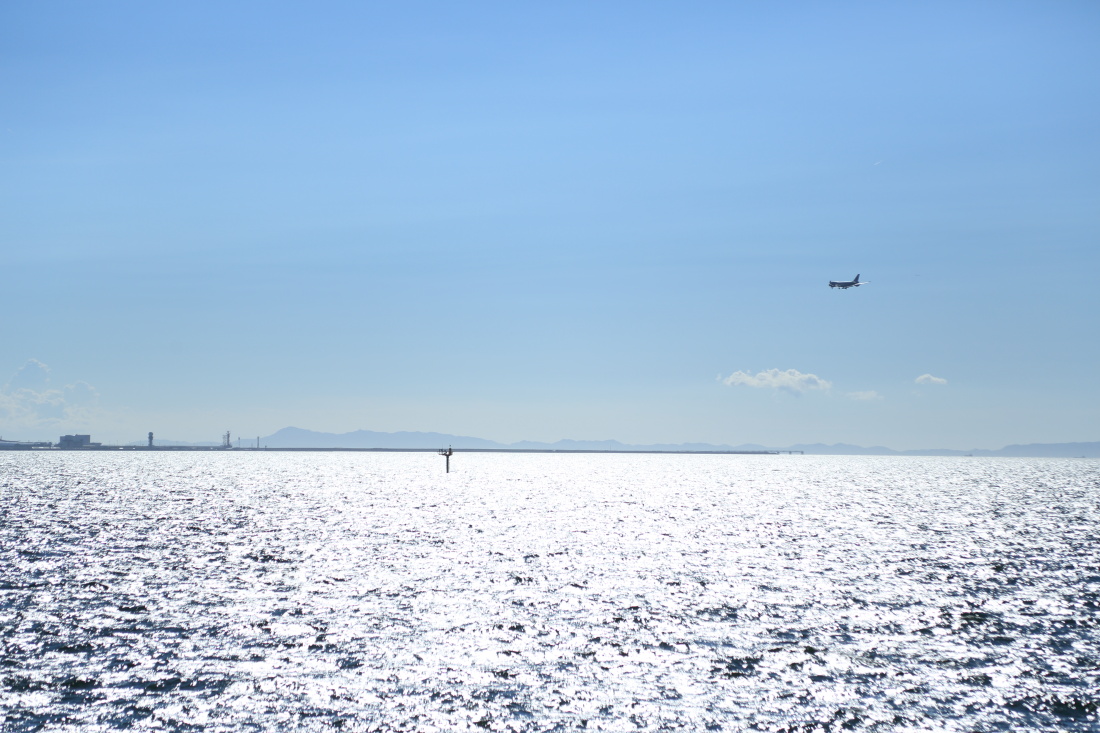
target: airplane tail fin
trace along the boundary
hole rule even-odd
[[[853,280],[854,283],[858,283],[860,275],[858,273]]]

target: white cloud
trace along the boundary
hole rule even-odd
[[[98,390],[85,382],[80,381],[58,388],[51,388],[49,384],[49,367],[34,358],[24,364],[0,391],[0,417],[7,427],[22,430],[60,426],[87,426],[98,413]]]
[[[927,373],[917,377],[915,380],[915,384],[927,384],[942,385],[947,384],[947,379],[936,377]]]
[[[746,386],[756,388],[768,388],[785,391],[794,394],[800,394],[805,391],[817,389],[824,390],[831,388],[831,383],[813,374],[802,373],[794,369],[790,369],[783,371],[776,369],[769,369],[753,375],[742,371],[735,372],[721,381],[728,386]]]
[[[864,401],[880,400],[884,398],[872,389],[868,391],[860,391],[847,393],[846,396],[851,399],[855,400]]]
[[[49,382],[49,367],[36,359],[29,359],[9,380],[2,391],[8,393],[24,390],[39,391],[45,390]]]

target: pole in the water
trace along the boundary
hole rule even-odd
[[[441,449],[438,451],[439,455],[444,456],[446,460],[446,472],[449,473],[449,458],[453,455],[453,451],[451,447],[446,448],[448,449]]]

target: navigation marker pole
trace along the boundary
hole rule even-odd
[[[449,458],[453,455],[453,451],[451,447],[446,448],[448,449],[439,449],[438,454],[445,457],[446,461],[446,472],[449,473]]]

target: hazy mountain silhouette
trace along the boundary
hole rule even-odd
[[[400,432],[390,433],[361,430],[340,434],[324,433],[293,427],[286,427],[269,436],[260,438],[260,446],[287,448],[437,448],[451,446],[458,448],[499,448],[508,447],[493,441],[470,437],[428,432]]]
[[[526,441],[509,444],[474,437],[428,432],[381,432],[362,430],[339,434],[327,433],[292,427],[288,427],[260,439],[260,445],[272,448],[345,448],[430,449],[450,446],[459,449],[581,450],[602,451],[738,451],[791,450],[820,455],[913,455],[1028,457],[1100,457],[1100,442],[1012,445],[996,450],[927,449],[898,451],[882,446],[865,447],[847,444],[799,444],[783,447],[744,444],[736,446],[699,443],[636,445],[612,440],[597,441],[564,439],[553,443]]]

